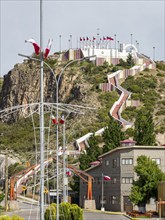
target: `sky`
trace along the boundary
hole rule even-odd
[[[94,38],[99,33],[100,37],[107,36],[113,37],[116,33],[116,41],[123,43],[131,43],[132,38],[132,43],[136,46],[137,41],[139,44],[139,51],[144,54],[152,58],[155,57],[155,60],[165,60],[165,0],[127,0],[129,1],[121,0],[98,0],[94,1],[86,0],[71,0],[43,0],[42,15],[43,13],[43,48],[45,48],[49,38],[53,39],[51,51],[52,54],[60,50],[60,34],[61,36],[61,49],[66,51],[69,47],[69,43],[70,35],[72,35],[72,47],[76,49],[80,37],[85,37]],[[20,53],[27,55],[31,55],[33,52],[33,48],[31,44],[25,42],[28,38],[34,38],[39,45],[40,39],[40,0],[0,0],[0,76],[7,74],[14,66],[15,64],[23,62],[23,58],[17,55]]]

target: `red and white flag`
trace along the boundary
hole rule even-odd
[[[71,176],[71,174],[72,174],[70,170],[67,170],[66,173],[67,176]]]
[[[49,39],[48,44],[45,50],[44,57],[45,58],[47,58],[51,48],[52,42],[54,40]]]
[[[108,40],[115,40],[111,37],[107,37]]]
[[[60,124],[64,124],[65,122],[63,114],[60,120]]]
[[[104,176],[103,179],[106,180],[111,180],[111,177],[107,176]]]
[[[51,117],[53,125],[54,124],[58,124],[58,122],[53,114]]]
[[[38,55],[40,52],[40,48],[33,38],[28,39],[30,40],[25,40],[26,44],[27,42],[32,44],[34,48],[36,54]]]

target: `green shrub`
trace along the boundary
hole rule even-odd
[[[2,202],[5,196],[4,193],[0,193],[0,202]]]
[[[14,215],[13,215],[11,219],[12,220],[24,220],[24,218]]]
[[[44,219],[47,220],[56,220],[56,205],[57,204],[54,203],[50,204],[50,205],[46,210],[44,215]]]
[[[160,109],[162,110],[157,111],[156,115],[165,115],[165,109]]]
[[[83,220],[83,212],[81,208],[77,205],[75,204],[71,204],[66,202],[62,202],[59,206],[59,219],[62,220]],[[53,203],[46,209],[44,216],[44,219],[47,220],[56,220],[56,205],[57,204]]]
[[[164,77],[165,75],[165,74],[161,73],[157,73],[157,76]]]
[[[0,216],[0,220],[10,220],[12,219],[8,216]]]
[[[76,204],[72,204],[70,211],[71,213],[71,220],[83,220],[83,212],[81,208],[77,205]]]
[[[164,70],[165,72],[165,62],[161,61],[156,63],[156,67],[161,70]]]
[[[23,220],[25,219],[21,217],[16,215],[11,216],[13,217],[5,216],[0,216],[0,220]]]
[[[71,218],[70,207],[71,209],[71,204],[67,202],[62,202],[59,207],[60,213],[60,220],[70,220]]]

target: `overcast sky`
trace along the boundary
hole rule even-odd
[[[165,0],[140,0],[136,1],[114,0],[116,1],[109,0],[105,1],[101,0],[94,1],[84,0],[67,1],[59,0],[43,0],[43,47],[46,47],[48,39],[52,37],[53,41],[51,52],[59,51],[59,35],[61,35],[62,49],[69,49],[69,36],[72,35],[72,46],[73,48],[77,47],[77,41],[81,37],[96,37],[99,29],[100,37],[105,36],[109,36],[113,37],[115,33],[118,42],[125,43],[131,43],[131,33],[132,35],[132,42],[138,41],[140,52],[145,54],[152,58],[153,58],[153,51],[155,51],[155,60],[165,60]],[[18,56],[18,53],[22,53],[27,55],[31,55],[33,51],[32,45],[24,42],[28,39],[32,37],[39,43],[40,41],[40,0],[0,0],[0,72],[1,76],[6,74],[13,68],[16,63],[23,63],[23,58]],[[154,46],[156,50],[152,50]]]

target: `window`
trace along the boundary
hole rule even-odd
[[[116,168],[117,166],[117,160],[115,159],[113,159],[113,168]]]
[[[119,204],[119,196],[111,196],[110,198],[111,204]]]
[[[152,158],[152,161],[155,161],[157,165],[160,165],[161,163],[161,159],[159,158]]]
[[[106,196],[101,197],[103,196],[99,196],[100,204],[106,204],[107,203],[106,198]]]
[[[122,183],[125,184],[132,184],[133,182],[133,178],[131,177],[123,177],[122,179]]]
[[[109,166],[109,160],[105,160],[105,166]]]
[[[116,178],[113,178],[112,181],[113,184],[116,184],[117,180]]]
[[[123,158],[122,161],[122,165],[129,165],[133,164],[133,159],[131,158]]]

